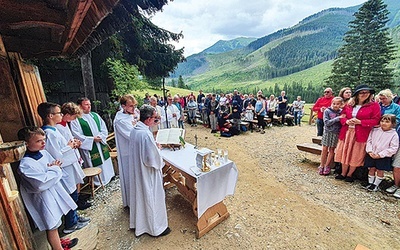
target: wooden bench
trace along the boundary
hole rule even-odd
[[[317,136],[312,138],[312,142],[319,145],[322,145],[321,141],[322,143],[322,136]]]
[[[314,154],[321,155],[322,150],[322,146],[318,144],[312,143],[301,143],[303,144],[298,144],[296,145],[299,150],[302,151],[308,152]]]
[[[264,117],[264,120],[266,124],[267,124],[271,123],[271,119],[267,117]],[[244,121],[247,122],[252,123],[257,125],[258,124],[258,120],[253,120],[251,121]]]
[[[119,175],[118,161],[117,158],[117,152],[115,138],[115,132],[111,132],[107,137],[106,141],[109,148],[110,154],[110,155],[112,162],[114,170],[114,173],[117,175]]]

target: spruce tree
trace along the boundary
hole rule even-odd
[[[344,37],[344,45],[338,50],[338,56],[333,63],[332,74],[327,80],[327,85],[336,91],[345,86],[353,88],[360,84],[366,84],[379,90],[393,87],[393,69],[389,67],[390,61],[394,59],[394,54],[395,48],[386,26],[389,12],[382,0],[369,0],[362,5],[358,11],[354,14],[355,19],[349,23],[349,30]]]
[[[180,75],[178,79],[178,83],[177,87],[183,89],[185,88],[185,83],[184,83],[182,75]]]

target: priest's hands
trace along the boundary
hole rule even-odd
[[[101,142],[102,140],[103,139],[99,136],[95,136],[94,139],[95,142]]]

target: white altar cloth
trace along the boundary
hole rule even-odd
[[[193,145],[187,143],[185,147],[179,150],[173,151],[171,149],[165,148],[161,150],[161,155],[163,159],[172,165],[197,179],[197,195],[198,217],[199,219],[207,209],[220,202],[228,195],[234,195],[238,175],[238,171],[236,165],[230,160],[218,167],[214,166],[211,166],[211,171],[207,172],[203,172],[197,177],[190,168],[196,166],[196,157],[197,153]]]

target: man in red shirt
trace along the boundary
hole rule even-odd
[[[323,134],[323,126],[324,128],[323,115],[325,109],[331,106],[332,99],[334,98],[332,89],[327,87],[324,91],[324,96],[319,98],[318,99],[314,105],[312,109],[315,112],[317,112],[317,122],[316,120],[317,128],[317,136],[322,136]]]

